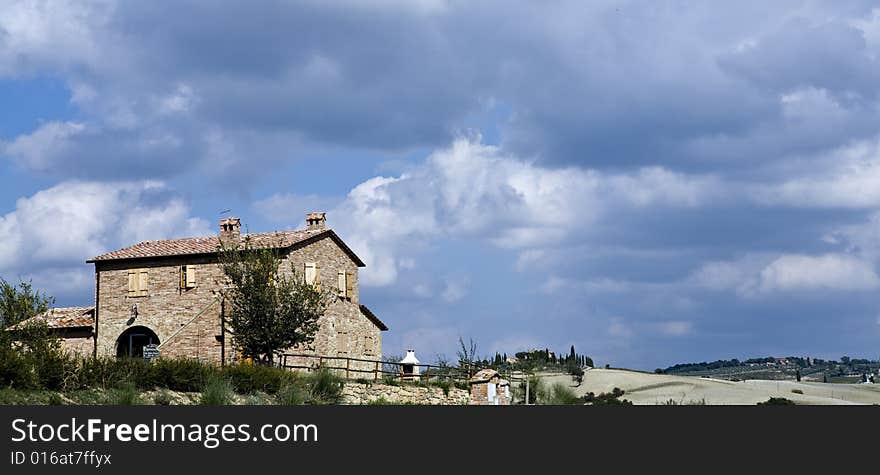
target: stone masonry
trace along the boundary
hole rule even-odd
[[[132,332],[154,334],[162,357],[187,357],[209,362],[220,362],[223,349],[229,362],[235,360],[234,337],[221,324],[222,301],[218,292],[226,281],[216,253],[218,237],[145,242],[97,257],[88,262],[95,262],[97,355],[115,355],[126,338],[119,338]],[[308,230],[250,235],[256,244],[277,248],[282,255],[281,272],[289,274],[295,271],[302,279],[307,265],[316,266],[317,282],[324,289],[332,289],[334,293],[311,347],[290,349],[291,352],[359,358],[374,360],[382,358],[381,331],[388,329],[371,314],[367,316],[360,304],[358,286],[358,268],[364,265],[332,231],[323,227],[324,213],[309,214]],[[221,239],[239,239],[237,218],[229,218],[221,222]],[[338,296],[340,273],[348,279],[349,293]]]

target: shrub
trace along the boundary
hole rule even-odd
[[[524,381],[514,388],[515,398],[519,401],[529,404],[537,404],[544,401],[547,395],[543,381],[535,375],[532,375],[527,377],[529,389],[529,394],[528,401],[526,401],[526,381]]]
[[[255,392],[260,391],[271,394],[275,394],[281,389],[292,382],[296,379],[294,374],[286,370],[274,367],[257,365],[231,365],[223,368],[222,375],[231,380],[236,392],[243,394],[251,394]]]
[[[227,379],[214,375],[213,374],[206,382],[201,392],[200,404],[212,406],[228,405],[232,403],[234,393],[232,383]]]
[[[434,382],[434,386],[439,387],[443,392],[445,394],[443,395],[448,397],[451,389],[452,387],[452,382],[448,380],[442,380]]]
[[[126,383],[111,391],[109,401],[110,404],[123,406],[136,405],[140,404],[141,400],[136,387],[134,383]]]
[[[757,405],[761,406],[770,405],[795,405],[794,401],[784,398],[771,397],[766,401],[762,402],[758,402]]]
[[[275,403],[278,405],[300,405],[305,404],[309,397],[309,392],[302,382],[297,381],[286,384],[277,391],[275,395]]]
[[[326,368],[321,368],[309,376],[309,390],[311,397],[311,402],[315,404],[337,404],[342,400],[343,380]]]
[[[795,394],[797,394],[804,395],[803,390],[799,389],[792,389],[791,392]]]
[[[584,402],[595,406],[602,405],[632,405],[632,402],[624,399],[620,399],[626,392],[616,387],[609,393],[600,393],[598,396],[591,392],[584,396],[583,397]]]
[[[369,404],[366,405],[373,406],[391,405],[390,401],[387,400],[384,396],[380,396],[380,397],[373,400],[367,403]]]
[[[544,402],[544,404],[553,405],[579,405],[585,402],[577,396],[573,390],[562,383],[555,383],[550,389]]]
[[[161,358],[151,363],[141,360],[136,360],[145,371],[142,386],[151,388],[155,387],[166,388],[173,391],[194,392],[201,390],[211,379],[217,376],[218,368],[200,362],[194,359],[183,358],[167,359]]]

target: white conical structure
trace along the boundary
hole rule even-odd
[[[405,357],[400,361],[402,372],[405,376],[411,376],[413,380],[418,377],[420,373],[419,366],[419,361],[415,355],[414,350],[408,349]]]

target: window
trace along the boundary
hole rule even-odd
[[[337,272],[337,293],[338,297],[351,299],[353,295],[353,273],[344,272],[340,271],[341,272]]]
[[[147,270],[145,269],[128,270],[128,295],[131,297],[139,297],[147,295]]]
[[[180,289],[186,289],[195,287],[195,267],[191,265],[185,265],[180,267]]]
[[[365,336],[364,341],[364,355],[368,356],[372,356],[374,354],[373,351],[373,337],[371,336]]]
[[[320,269],[317,263],[305,263],[305,269],[304,274],[306,283],[314,285],[317,290],[320,290],[320,280],[319,273]]]
[[[337,351],[338,355],[348,354],[348,332],[339,331],[337,334]]]

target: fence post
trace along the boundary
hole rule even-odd
[[[374,381],[378,380],[379,378],[379,361],[376,361],[375,363],[374,376]]]
[[[350,364],[351,360],[350,358],[346,358],[346,379],[350,379]]]

